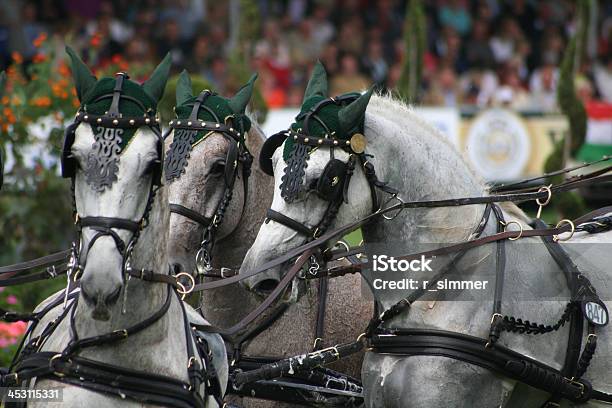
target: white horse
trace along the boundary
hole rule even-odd
[[[368,106],[365,118],[366,153],[373,155],[369,160],[374,164],[378,178],[399,190],[399,197],[405,201],[433,200],[488,195],[488,188],[453,146],[438,132],[418,118],[407,106],[386,96],[374,96]],[[385,355],[368,351],[362,370],[367,405],[373,407],[540,407],[550,395],[476,366],[446,357]],[[410,253],[423,250],[425,244],[449,245],[467,240],[476,228],[484,213],[484,204],[432,209],[424,208],[404,210],[392,221],[378,219],[362,228],[366,244],[376,244]],[[506,244],[507,250],[517,256],[507,258],[507,268],[518,275],[508,273],[504,288],[509,291],[503,299],[502,313],[539,323],[552,324],[558,320],[568,300],[555,299],[535,301],[519,295],[548,289],[567,299],[569,293],[563,275],[555,262],[542,247],[537,237]],[[388,327],[441,329],[486,338],[489,332],[492,309],[492,296],[478,301],[451,301],[441,297],[415,302],[411,307],[388,323]],[[563,364],[567,345],[568,325],[557,331],[537,336],[503,333],[499,343],[559,369]],[[304,194],[290,204],[281,197],[280,184],[285,164],[282,145],[272,156],[275,178],[275,194],[271,208],[310,227],[317,224],[326,210],[326,203],[315,194]],[[271,222],[262,226],[255,242],[245,258],[241,272],[248,272],[267,260],[296,246],[296,233],[277,223]],[[612,392],[612,330],[607,326],[596,331],[599,337],[597,350],[585,376],[597,390]],[[362,169],[357,168],[348,188],[348,203],[341,206],[334,227],[342,226],[371,213],[368,183]],[[600,257],[577,257],[575,261],[591,282],[606,282],[611,278],[605,253]],[[488,260],[495,259],[495,246],[488,245],[467,253],[457,266],[457,271],[486,269]],[[310,154],[303,183],[306,187],[318,179],[330,158],[329,147],[320,147]],[[525,215],[513,204],[503,204],[502,209],[510,230],[529,229]],[[411,291],[378,292],[379,305],[386,310]],[[571,242],[610,243],[612,233],[592,235],[575,234]],[[496,221],[491,213],[482,236],[496,233]],[[432,263],[435,272],[449,263],[450,257],[440,257]],[[347,152],[335,148],[335,158],[346,162],[349,157]],[[574,257],[578,256],[579,249],[570,246],[567,251]],[[432,272],[415,276],[422,279],[431,278]],[[599,406],[595,400],[580,406]],[[521,241],[535,244],[520,246]]]
[[[170,302],[167,311],[147,327],[131,336],[106,344],[82,348],[76,355],[120,368],[137,370],[154,375],[163,375],[189,384],[188,367],[198,364],[204,370],[211,370],[199,356],[192,361],[189,357],[187,346],[188,342],[196,346],[184,319],[184,307],[189,320],[203,325],[207,324],[195,311],[181,301],[168,284],[141,280],[134,277],[126,281],[123,275],[125,256],[121,243],[125,245],[133,240],[135,231],[115,227],[96,238],[102,230],[84,224],[79,238],[82,244],[79,259],[83,267],[79,291],[74,292],[78,301],[69,299],[67,307],[73,309],[61,321],[46,340],[37,346],[37,351],[62,352],[75,337],[83,339],[122,331],[148,319]],[[167,237],[169,218],[167,193],[163,186],[156,186],[153,201],[149,202],[161,158],[160,137],[148,125],[138,127],[128,143],[123,147],[115,170],[116,179],[101,191],[91,180],[89,162],[102,154],[95,149],[98,139],[94,134],[95,126],[82,122],[75,128],[73,144],[67,146],[67,159],[75,160],[74,189],[76,211],[81,220],[87,217],[109,217],[137,222],[148,212],[148,222],[144,223],[129,259],[133,270],[149,270],[162,275],[168,275]],[[50,377],[31,381],[30,386],[39,389],[58,387],[63,389],[63,401],[55,405],[78,407],[89,406],[104,407],[140,407],[149,405],[126,397],[120,389],[103,394],[63,382],[57,382]],[[166,58],[143,86],[123,79],[123,92],[153,109],[163,92],[169,71],[170,61]],[[75,54],[69,50],[78,93],[83,104],[90,103],[113,80],[97,80]],[[227,381],[228,371],[225,346],[219,335],[206,335],[222,389]],[[61,304],[48,311],[30,334],[29,339],[37,338],[52,320],[63,314],[64,308]],[[198,391],[207,406],[218,406],[212,395],[205,395],[203,384]],[[41,304],[36,310],[42,310],[58,297],[53,296]],[[125,104],[122,98],[119,107],[124,115],[132,118],[137,115],[123,112]],[[30,405],[38,407],[54,405],[41,400]],[[155,390],[141,389],[145,395]]]

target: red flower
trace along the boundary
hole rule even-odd
[[[101,42],[101,38],[99,34],[97,33],[95,33],[90,40],[90,45],[95,48],[97,48],[100,46]]]
[[[33,40],[33,43],[34,47],[39,48],[47,39],[47,34],[44,32],[42,32],[37,38]]]
[[[35,63],[40,63],[44,62],[47,58],[44,54],[38,53],[35,56],[34,54],[33,61]]]

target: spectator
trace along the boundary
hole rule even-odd
[[[476,20],[473,25],[471,34],[465,45],[465,56],[467,65],[473,67],[480,66],[493,67],[495,62],[495,58],[488,40],[489,36],[487,24],[484,21]]]
[[[499,30],[497,34],[491,38],[490,43],[496,63],[503,63],[509,60],[513,56],[515,43],[521,36],[520,28],[519,28],[514,20],[510,18],[505,18],[502,22]]]
[[[576,31],[576,4],[567,0],[437,0],[423,3],[426,16],[426,50],[423,60],[423,86],[426,102],[454,106],[460,103],[484,106],[495,104],[542,109],[555,109],[557,70],[570,35]],[[41,50],[32,46],[32,41],[43,31],[48,32],[51,44],[66,36],[76,48],[93,48],[88,61],[96,70],[123,57],[129,66],[144,63],[154,64],[169,51],[172,55],[174,73],[178,72],[183,66],[208,78],[219,92],[226,91],[227,59],[235,43],[235,20],[228,2],[213,2],[205,0],[142,0],[138,3],[119,0],[16,0],[0,2],[0,70],[6,68],[13,59],[22,60],[15,51],[25,56],[25,62]],[[296,105],[308,79],[309,69],[318,58],[326,66],[334,93],[368,87],[372,82],[393,91],[401,75],[406,53],[403,31],[407,0],[258,0],[253,3],[259,7],[261,32],[252,44],[243,44],[251,69],[260,72],[260,83],[265,83],[265,98],[274,106]],[[593,60],[592,52],[582,64],[577,84],[585,101],[597,98],[612,102],[612,64],[608,55],[612,54],[612,8],[600,1],[595,29],[598,57]],[[526,83],[531,94],[526,97]]]
[[[498,86],[498,82],[496,74],[485,67],[476,66],[475,68],[465,73],[460,80],[460,88],[463,96],[462,99],[464,103],[481,107],[485,107],[489,105],[494,94]]]
[[[186,61],[186,43],[181,39],[180,28],[176,20],[170,19],[169,18],[165,23],[163,29],[163,33],[158,42],[158,58],[163,58],[167,53],[171,54],[173,65],[179,68],[183,68]]]
[[[313,37],[317,46],[320,50],[332,39],[335,34],[335,28],[330,20],[330,8],[325,4],[318,3],[315,7],[313,12],[312,23]]]
[[[359,72],[359,65],[357,57],[349,53],[345,53],[340,60],[340,70],[338,74],[333,77],[331,81],[329,95],[338,95],[349,92],[363,90],[370,86],[371,81]]]
[[[594,78],[596,86],[603,99],[608,103],[612,104],[612,57],[609,55],[605,55],[601,62],[594,65]]]
[[[201,75],[205,75],[206,70],[213,60],[213,55],[209,41],[209,38],[205,35],[199,35],[195,40],[193,47],[191,51],[191,55],[187,61],[186,68],[193,73],[198,73]]]
[[[530,80],[529,87],[532,94],[532,102],[531,104],[534,109],[538,108],[549,111],[556,109],[556,92],[559,73],[557,68],[551,64],[547,64],[535,70]]]
[[[381,41],[371,41],[368,45],[367,55],[363,58],[363,64],[376,84],[383,84],[386,78],[389,67],[383,56],[383,49]]]
[[[438,17],[440,23],[444,26],[451,27],[462,36],[467,34],[471,28],[471,18],[467,10],[466,2],[461,0],[448,0],[439,8]]]
[[[515,109],[527,109],[529,106],[529,95],[523,87],[518,74],[510,65],[503,68],[501,76],[501,86],[497,88],[492,98],[492,106],[500,106]]]
[[[585,105],[591,103],[594,99],[594,90],[591,81],[586,76],[582,75],[578,75],[575,79],[575,87],[577,96],[580,101]]]
[[[423,98],[425,104],[444,106],[457,107],[461,102],[461,95],[454,70],[449,66],[445,65],[440,68],[436,74],[431,84],[430,88]]]
[[[32,58],[37,53],[37,49],[34,47],[33,42],[39,35],[45,31],[44,26],[37,22],[37,10],[34,3],[29,2],[24,5],[22,12],[22,29],[25,42],[25,49],[22,50],[24,58]]]

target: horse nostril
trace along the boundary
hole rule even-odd
[[[118,286],[112,293],[106,296],[105,300],[105,304],[108,306],[114,305],[117,301],[119,298],[121,291],[122,286]]]
[[[183,269],[182,265],[178,263],[175,263],[172,265],[172,269],[175,275],[176,274],[180,273],[184,270]]]
[[[253,286],[252,291],[265,296],[269,295],[277,286],[279,282],[278,280],[274,279],[265,279],[255,284],[257,285]]]
[[[95,296],[90,293],[87,288],[88,288],[85,283],[86,282],[81,282],[80,292],[86,302],[92,305],[96,304],[95,303]]]

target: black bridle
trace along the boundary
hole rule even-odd
[[[317,114],[324,106],[332,104],[340,105],[352,102],[358,98],[360,94],[349,94],[325,99],[315,105],[308,111],[298,116],[297,120],[303,119],[303,128],[281,132],[285,138],[292,138],[296,149],[306,148],[308,155],[317,148],[322,146],[329,147],[330,155],[330,160],[318,180],[308,187],[310,191],[314,190],[320,198],[329,203],[322,218],[317,225],[311,227],[276,211],[271,208],[267,210],[266,223],[274,221],[307,237],[307,242],[317,238],[326,232],[334,221],[342,204],[348,201],[348,187],[358,161],[362,167],[369,185],[372,202],[372,213],[376,212],[379,207],[377,189],[393,195],[398,194],[396,190],[379,181],[369,155],[362,149],[354,150],[350,140],[341,140],[332,137],[333,133]],[[281,187],[283,196],[287,202],[292,201],[292,195],[297,194],[298,189],[302,188],[302,178],[298,176],[293,179],[288,172],[290,164],[286,166]],[[313,121],[317,121],[326,131],[326,137],[314,137],[309,134],[309,125]],[[343,149],[349,153],[348,161],[344,163],[334,157],[334,148]],[[270,137],[278,139],[278,134]],[[305,167],[304,162],[298,165]]]
[[[146,227],[157,189],[161,184],[161,164],[163,160],[163,143],[158,119],[152,109],[147,109],[138,99],[122,94],[124,80],[130,78],[124,72],[116,75],[115,85],[112,93],[103,95],[97,98],[93,103],[106,99],[111,99],[110,109],[103,115],[88,114],[86,106],[80,108],[73,123],[67,127],[62,155],[62,173],[63,177],[72,179],[72,194],[73,212],[78,236],[72,246],[72,252],[68,272],[68,278],[74,281],[78,280],[85,266],[86,259],[82,259],[82,228],[90,228],[96,232],[88,244],[86,254],[90,250],[97,240],[105,235],[112,238],[118,251],[122,257],[122,274],[125,284],[132,271],[130,261],[132,251],[138,240],[142,229]],[[71,152],[71,148],[74,141],[76,129],[82,123],[87,123],[98,128],[117,129],[135,129],[145,126],[149,127],[158,139],[157,144],[158,157],[156,161],[144,211],[141,217],[136,221],[129,219],[114,217],[97,216],[81,217],[78,213],[75,197],[75,174],[77,163]],[[142,116],[130,117],[124,117],[119,111],[119,104],[121,99],[125,99],[136,104],[144,112]],[[131,232],[131,237],[126,244],[113,229],[122,229]]]
[[[172,144],[170,148],[168,159],[166,163],[167,168],[174,149],[191,149],[194,137],[197,132],[203,131],[220,133],[229,142],[229,146],[225,162],[224,187],[221,200],[217,204],[212,216],[207,216],[180,204],[170,203],[170,211],[189,219],[203,227],[202,239],[196,257],[196,263],[199,275],[206,276],[211,269],[212,255],[216,238],[215,235],[224,218],[225,214],[233,196],[234,187],[238,173],[237,168],[239,162],[242,166],[242,173],[244,197],[242,210],[244,214],[248,195],[248,179],[250,175],[253,158],[246,145],[243,118],[227,117],[223,123],[213,110],[204,104],[207,98],[214,94],[208,90],[204,90],[199,94],[194,103],[190,116],[186,119],[175,119],[169,123],[171,129],[176,133],[181,130],[190,132],[193,136],[185,141],[190,145],[183,146]],[[180,177],[187,162],[179,164],[177,172],[167,171],[166,178],[169,182]],[[211,122],[198,119],[200,109],[206,110],[216,121]],[[188,156],[182,159],[187,161]]]

